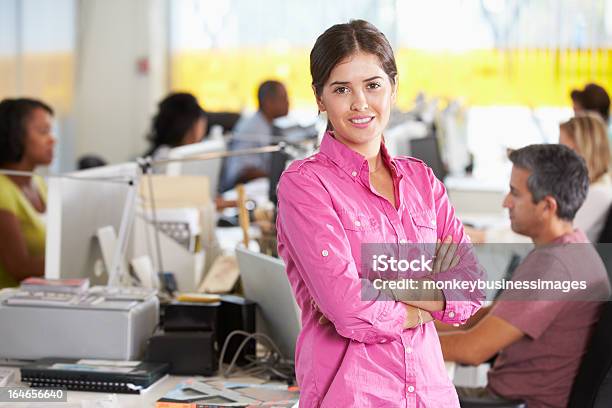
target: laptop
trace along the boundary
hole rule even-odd
[[[257,331],[268,335],[276,344],[285,358],[293,360],[295,355],[295,346],[301,327],[301,313],[295,299],[285,271],[285,266],[282,260],[248,250],[242,247],[236,247],[236,253],[245,297],[257,303],[256,324]]]

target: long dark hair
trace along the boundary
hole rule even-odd
[[[198,119],[206,117],[206,113],[198,103],[197,99],[191,93],[174,93],[169,95],[160,102],[158,106],[158,112],[153,119],[150,133],[147,138],[151,143],[151,147],[146,155],[152,154],[159,146],[166,145],[173,147],[179,146],[187,133]]]

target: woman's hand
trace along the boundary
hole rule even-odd
[[[320,325],[325,325],[331,322],[326,318],[320,310],[318,306],[315,302],[314,299],[311,299],[311,307],[312,307],[315,314],[319,316],[318,321]]]
[[[454,267],[459,263],[460,259],[459,255],[456,252],[458,245],[452,242],[452,236],[448,235],[442,242],[439,238],[436,244],[435,256],[433,264],[433,274],[443,272]]]

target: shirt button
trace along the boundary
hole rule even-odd
[[[455,312],[451,311],[448,313],[449,318],[454,318],[455,316]]]
[[[354,222],[354,225],[358,227],[361,226],[361,222],[357,220]]]
[[[413,393],[415,390],[414,385],[413,387],[412,385],[408,387],[408,392]]]
[[[406,354],[411,354],[413,350],[411,347],[407,347],[406,352],[408,353]]]
[[[431,220],[431,225],[436,225],[436,220],[434,219]]]
[[[355,171],[354,171],[350,174],[354,177],[356,177],[358,173]]]
[[[387,341],[387,339],[381,339],[380,342],[382,343],[386,343]]]
[[[405,239],[400,239],[399,243],[402,244],[408,243],[407,242],[407,240]]]
[[[323,257],[327,257],[329,254],[328,250],[322,250],[322,252],[321,253]]]

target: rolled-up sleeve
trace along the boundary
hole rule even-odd
[[[387,298],[379,291],[373,296],[362,297],[363,282],[360,278],[351,251],[350,244],[340,220],[333,206],[331,198],[321,181],[314,175],[301,168],[286,171],[281,178],[278,189],[278,211],[277,222],[279,254],[284,260],[290,274],[296,271],[321,311],[334,325],[337,333],[344,337],[363,343],[382,343],[400,339],[406,317],[406,311],[404,306]]]
[[[482,305],[485,298],[484,291],[478,288],[475,284],[484,279],[484,271],[475,254],[468,236],[465,232],[461,221],[456,217],[454,209],[449,200],[446,189],[442,183],[435,177],[431,169],[427,168],[428,176],[432,189],[436,214],[437,234],[439,239],[443,240],[449,235],[453,237],[453,242],[459,244],[457,253],[461,259],[457,266],[444,272],[434,275],[434,280],[448,282],[465,282],[466,288],[442,289],[446,300],[444,310],[431,313],[434,319],[451,324],[464,324]]]

